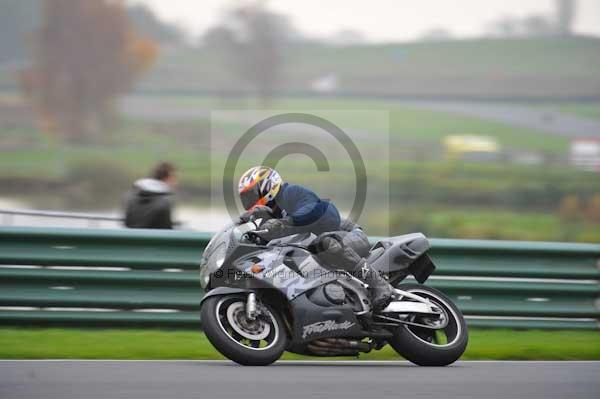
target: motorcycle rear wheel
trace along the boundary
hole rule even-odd
[[[227,358],[241,365],[258,366],[268,365],[279,359],[287,347],[287,335],[283,321],[277,311],[267,305],[265,311],[254,320],[248,320],[245,315],[245,309],[246,297],[238,295],[226,295],[207,298],[203,303],[200,314],[205,335],[214,347]]]
[[[465,320],[461,312],[451,300],[443,293],[433,288],[418,284],[401,284],[396,288],[419,295],[430,300],[430,302],[441,309],[447,322],[445,326],[437,330],[406,325],[397,328],[394,333],[394,337],[388,341],[397,353],[415,364],[423,366],[445,366],[453,363],[460,358],[466,349],[468,342],[468,332]],[[421,324],[436,324],[421,316],[416,316],[410,321]]]

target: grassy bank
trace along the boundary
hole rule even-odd
[[[385,235],[416,231],[439,237],[600,242],[600,181],[594,173],[581,171],[564,164],[569,144],[567,138],[479,119],[407,107],[391,101],[360,99],[277,98],[269,107],[280,110],[313,110],[351,133],[365,160],[369,185],[368,212],[382,212],[360,220],[372,235]],[[133,96],[127,100],[130,114],[110,129],[83,143],[68,143],[59,136],[40,132],[29,120],[29,125],[5,122],[13,112],[0,109],[0,177],[4,198],[16,198],[27,208],[90,211],[121,209],[124,195],[134,179],[145,175],[158,160],[167,159],[175,163],[179,171],[178,206],[207,208],[210,204],[211,180],[220,173],[235,139],[248,128],[235,114],[218,114],[212,119],[209,111],[261,108],[262,104],[250,99],[165,95],[161,96]],[[341,209],[350,209],[355,192],[354,169],[344,151],[329,151],[329,141],[323,145],[331,169],[329,173],[315,173],[314,162],[307,156],[289,155],[276,166],[288,181],[309,186],[323,196],[334,200]],[[519,164],[504,158],[477,162],[445,156],[443,141],[447,135],[472,134],[493,137],[507,154],[532,151],[546,159],[542,164]],[[263,160],[266,150],[282,142],[293,141],[303,132],[282,130],[264,137],[263,145],[249,146],[241,158],[237,173]],[[181,120],[153,118],[169,108],[186,117]],[[592,112],[597,104],[587,104],[582,110]],[[302,140],[309,142],[315,137],[309,135]]]
[[[549,109],[555,110],[563,113],[570,114],[583,117],[595,119],[600,119],[600,103],[594,102],[595,103],[572,104],[565,103],[548,106]]]
[[[515,97],[553,94],[557,96],[596,93],[592,89],[598,80],[596,74],[600,53],[600,39],[574,36],[565,38],[478,39],[339,46],[309,45],[294,46],[284,53],[284,66],[280,83],[282,88],[292,91],[305,90],[315,78],[334,73],[340,82],[340,90],[357,93],[413,95],[511,96]],[[222,62],[227,55],[210,48],[174,48],[164,50],[155,67],[145,77],[140,87],[157,91],[198,90],[227,91],[247,88]]]
[[[69,329],[37,329],[0,328],[0,359],[7,359],[161,359],[222,359],[201,332],[150,330],[91,330]],[[600,334],[595,331],[532,331],[486,330],[470,330],[470,343],[463,359],[570,360],[600,360]],[[365,359],[398,359],[396,353],[388,346],[383,350],[360,356]],[[300,359],[304,357],[286,353],[284,359]]]
[[[433,232],[433,236],[440,238],[452,238],[459,237],[467,239],[477,239],[481,237],[500,240],[587,242],[600,242],[600,224],[594,220],[586,220],[584,216],[571,219],[565,215],[555,214],[547,212],[534,212],[507,210],[500,208],[494,210],[473,208],[467,209],[459,206],[453,207],[449,206],[445,208],[440,207],[427,210],[417,207],[396,208],[388,222],[393,231],[418,231]]]
[[[282,54],[283,66],[277,86],[282,90],[293,92],[310,90],[310,84],[317,78],[334,74],[340,83],[339,90],[350,93],[388,94],[421,96],[425,95],[527,98],[533,96],[572,96],[597,95],[600,40],[596,37],[569,36],[565,37],[489,38],[335,46],[313,43],[308,43],[286,47]],[[252,89],[251,85],[233,72],[226,60],[231,60],[231,56],[214,48],[164,46],[156,63],[139,84],[138,88],[155,92],[198,91],[225,92]],[[0,86],[16,87],[17,66],[12,67],[0,68]]]

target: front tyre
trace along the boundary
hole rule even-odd
[[[245,313],[246,299],[239,295],[226,295],[207,298],[203,303],[200,314],[205,335],[214,347],[222,354],[231,360],[241,365],[260,366],[268,365],[279,359],[285,350],[287,343],[287,336],[281,316],[271,307],[264,305],[262,311],[255,320],[248,320]]]
[[[438,329],[433,329],[404,325],[396,329],[393,339],[388,341],[395,351],[408,360],[418,365],[425,366],[447,366],[460,358],[466,349],[468,341],[468,333],[466,323],[462,314],[453,302],[443,293],[433,288],[417,284],[401,284],[395,288],[421,296],[427,299],[434,305],[442,310],[445,327]],[[415,315],[408,318],[409,322],[434,326],[440,320],[432,320],[420,315]]]

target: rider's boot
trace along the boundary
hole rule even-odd
[[[360,270],[361,279],[368,284],[371,295],[371,299],[374,311],[378,311],[383,309],[393,300],[394,289],[381,275],[364,261],[363,261]]]

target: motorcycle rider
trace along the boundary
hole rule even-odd
[[[370,287],[373,306],[375,310],[384,309],[392,299],[393,289],[387,281],[367,264],[364,257],[368,255],[369,245],[365,234],[359,226],[349,221],[341,221],[340,214],[334,204],[317,196],[314,192],[302,186],[284,182],[278,172],[266,166],[256,166],[245,172],[240,179],[238,189],[241,201],[246,212],[240,216],[239,222],[246,222],[253,218],[271,217],[260,225],[260,229],[266,231],[259,235],[266,241],[303,232],[310,232],[318,235],[316,247],[319,256],[325,263],[346,270],[366,282]]]

